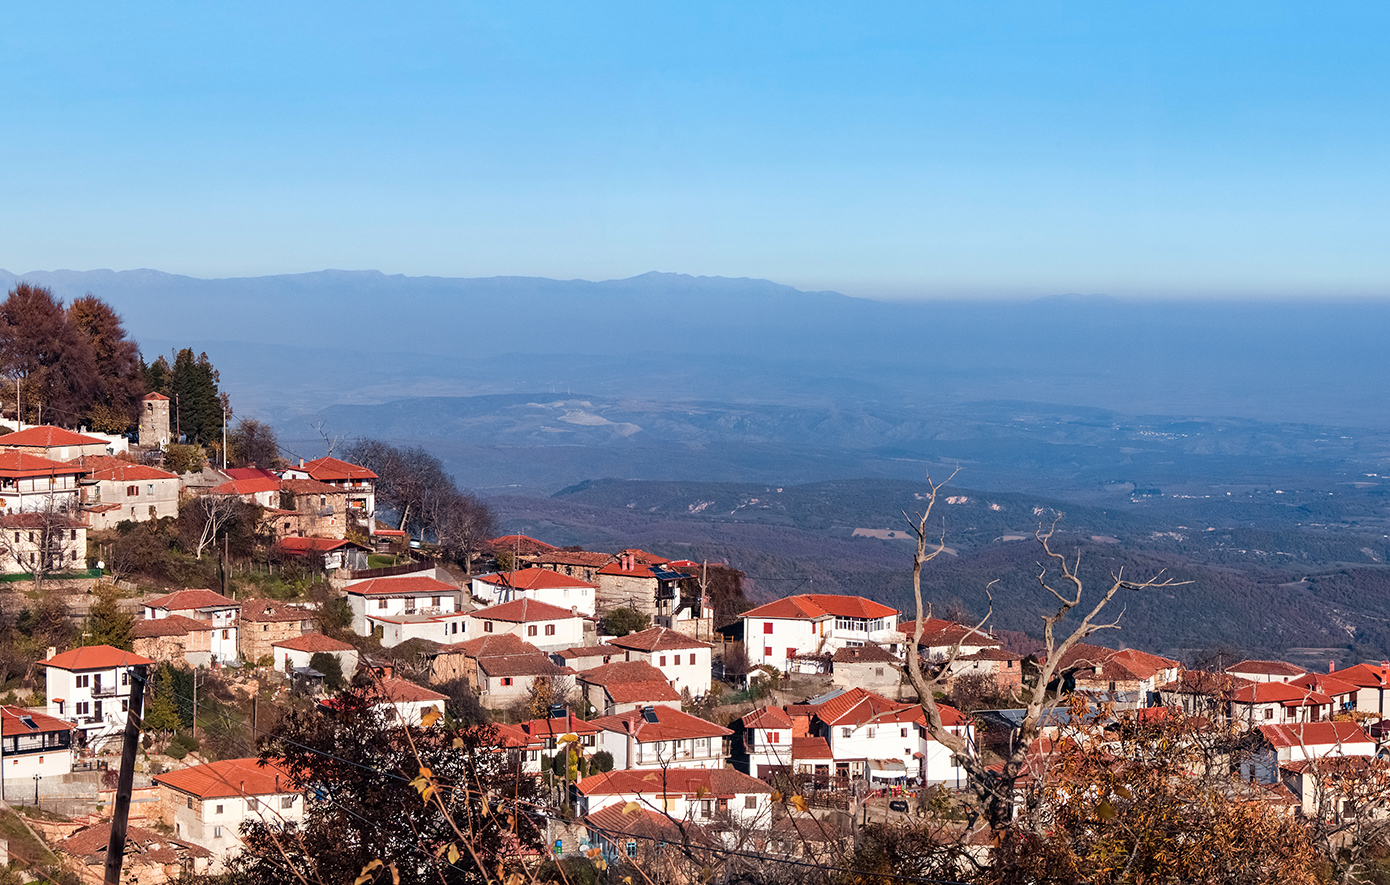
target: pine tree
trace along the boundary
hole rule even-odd
[[[175,694],[173,673],[169,664],[161,664],[154,681],[155,687],[149,709],[144,716],[144,726],[147,731],[162,732],[172,732],[178,729],[182,723]]]
[[[184,348],[176,353],[169,379],[169,395],[175,402],[175,429],[192,442],[221,446],[225,401],[218,387],[220,376],[204,352],[195,357],[191,348]]]
[[[131,613],[122,609],[119,603],[120,591],[112,584],[98,584],[92,591],[97,598],[90,607],[86,631],[86,642],[91,645],[107,645],[128,651],[132,650],[134,617]]]

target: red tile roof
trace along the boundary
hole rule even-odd
[[[616,704],[640,704],[644,705],[665,704],[680,704],[681,696],[664,678],[638,682],[612,682],[602,685],[602,689],[612,700]]]
[[[58,654],[47,660],[38,662],[47,666],[72,671],[83,670],[106,669],[125,666],[148,665],[156,662],[142,656],[106,645],[80,647]]]
[[[270,479],[279,481],[279,477],[275,472],[265,468],[255,467],[248,467],[244,468],[226,468],[219,471],[233,480]]]
[[[609,554],[585,551],[567,551],[559,550],[553,552],[540,555],[535,558],[534,562],[538,564],[551,565],[568,565],[595,568],[602,567],[614,558]]]
[[[542,589],[585,588],[595,589],[595,585],[544,568],[528,568],[517,571],[494,573],[480,576],[474,579],[497,587],[511,587],[524,590]]]
[[[896,610],[863,597],[823,594],[802,594],[784,598],[753,609],[742,614],[742,618],[754,618],[758,617],[780,619],[815,620],[831,616],[864,619],[893,618],[899,614]]]
[[[580,736],[594,735],[603,730],[590,722],[576,718],[571,712],[562,717],[531,719],[519,723],[517,727],[529,738],[533,740],[558,737],[573,734]]]
[[[480,671],[489,676],[496,677],[512,677],[574,675],[574,671],[568,668],[555,665],[548,656],[537,651],[532,653],[481,656],[477,658],[477,664]]]
[[[388,677],[380,680],[376,687],[376,691],[380,696],[393,703],[428,701],[442,701],[447,700],[447,696],[404,679]]]
[[[243,600],[239,616],[242,621],[255,622],[281,622],[311,620],[316,620],[316,615],[312,610],[295,607],[272,599],[258,598]]]
[[[898,659],[880,646],[871,643],[864,646],[852,647],[844,647],[837,650],[832,658],[833,664],[847,665],[854,664],[899,664]]]
[[[113,456],[97,455],[79,457],[66,462],[72,465],[81,467],[90,472],[89,479],[103,481],[138,482],[144,481],[178,479],[178,475],[145,465],[133,463]]]
[[[0,447],[44,447],[110,445],[106,440],[80,434],[56,426],[38,425],[0,436]]]
[[[612,804],[584,817],[585,823],[605,838],[615,842],[628,837],[654,842],[668,842],[679,845],[688,840],[698,844],[711,842],[699,825],[688,823],[678,824],[666,815],[649,809],[627,810],[624,804]]]
[[[1257,660],[1245,660],[1224,669],[1229,673],[1252,673],[1262,675],[1289,677],[1299,676],[1307,672],[1305,668],[1281,661]]]
[[[732,769],[682,768],[668,768],[660,770],[617,770],[596,774],[583,779],[576,785],[580,793],[587,796],[637,795],[731,798],[737,795],[770,794],[774,791],[767,783]]]
[[[822,759],[829,760],[833,759],[833,753],[824,737],[792,737],[792,758],[797,761]]]
[[[899,703],[857,686],[819,705],[816,716],[829,726],[850,725],[857,727],[873,722],[910,722],[925,723],[925,714],[919,704]],[[964,725],[968,720],[952,707],[938,703],[938,708],[943,724],[949,727]]]
[[[278,546],[285,551],[296,554],[323,553],[329,552],[346,547],[353,547],[364,550],[368,548],[352,540],[315,537],[290,536],[283,538],[278,542]]]
[[[415,575],[379,578],[348,585],[345,591],[349,594],[367,596],[409,596],[442,595],[456,592],[456,588],[433,578]]]
[[[6,512],[0,515],[0,527],[35,528],[41,528],[45,526],[73,529],[86,527],[86,523],[57,512],[27,511],[25,512]]]
[[[511,623],[525,623],[541,621],[559,620],[580,617],[570,610],[531,599],[520,599],[514,601],[477,610],[470,613],[470,617],[482,620],[496,620]]]
[[[132,638],[137,639],[176,636],[184,636],[194,632],[209,632],[215,629],[220,629],[213,621],[204,619],[194,619],[179,615],[170,615],[163,618],[137,620],[132,627]]]
[[[1362,663],[1328,674],[1361,687],[1390,687],[1390,667],[1384,663],[1378,664]]]
[[[622,649],[603,643],[593,646],[585,646],[569,648],[555,653],[567,660],[602,657],[608,657],[625,654]]]
[[[731,730],[667,706],[660,705],[652,707],[658,722],[645,721],[643,710],[634,710],[623,714],[595,719],[593,723],[607,731],[633,735],[638,741],[648,742],[705,737],[721,737],[732,734]]]
[[[1282,682],[1254,683],[1236,688],[1231,694],[1231,700],[1236,703],[1251,704],[1279,703],[1285,706],[1313,706],[1331,703],[1331,698],[1315,690],[1296,687]]]
[[[444,653],[461,653],[476,658],[523,654],[542,654],[539,649],[511,633],[487,634],[477,638],[445,646],[439,650]]]
[[[202,799],[268,795],[299,792],[292,785],[288,775],[273,765],[262,765],[258,758],[239,758],[204,764],[156,775],[154,781]]]
[[[238,602],[213,591],[205,589],[186,589],[144,601],[142,605],[149,608],[158,608],[170,611],[184,611],[208,608],[221,608],[240,607]]]
[[[702,648],[709,649],[714,646],[699,640],[694,639],[676,631],[661,627],[652,627],[645,630],[609,640],[609,644],[620,648],[648,652],[667,650],[694,649]]]
[[[666,677],[657,669],[649,663],[642,661],[616,661],[584,671],[580,675],[581,679],[592,684],[603,685],[625,682],[640,682],[657,681],[667,683]]]
[[[278,641],[272,643],[272,647],[279,647],[294,651],[313,653],[328,652],[353,651],[354,647],[347,643],[326,636],[320,633],[307,633],[300,636]]]
[[[280,488],[280,479],[253,478],[249,479],[230,480],[211,489],[210,494],[219,495],[252,495],[270,492],[278,492]]]
[[[1341,745],[1353,743],[1374,743],[1373,739],[1358,723],[1351,721],[1322,721],[1318,722],[1283,725],[1262,725],[1257,728],[1271,745],[1279,749],[1298,747]]]
[[[148,401],[152,400],[159,401],[169,401],[170,397],[157,393],[149,393],[142,398],[142,401]]]
[[[774,706],[769,706],[756,709],[744,715],[741,720],[744,728],[769,729],[790,729],[793,725],[791,718],[784,709]]]
[[[304,496],[320,495],[324,496],[344,494],[344,490],[313,479],[282,479],[279,487],[297,497]]]
[[[523,555],[537,555],[558,550],[556,546],[552,545],[522,534],[512,534],[491,539],[486,543],[489,548],[496,552],[513,552]]]
[[[971,646],[995,646],[1000,645],[997,640],[985,633],[951,620],[930,617],[922,619],[922,635],[919,645],[927,647],[948,647],[960,644]],[[899,622],[898,629],[910,638],[914,635],[917,627],[917,619],[907,619]]]
[[[9,478],[56,475],[77,475],[87,473],[86,468],[71,464],[55,461],[25,452],[13,450],[0,451],[0,475]]]
[[[48,732],[72,730],[75,726],[63,720],[17,706],[6,705],[0,707],[0,736],[8,737]],[[23,722],[26,717],[38,728],[32,729]]]
[[[331,481],[377,479],[377,474],[365,467],[331,457],[322,457],[288,469],[307,472],[313,480],[325,482]]]
[[[1314,690],[1330,696],[1335,696],[1358,693],[1360,687],[1352,683],[1336,677],[1309,673],[1295,679],[1289,680],[1288,684],[1301,688]]]

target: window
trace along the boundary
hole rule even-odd
[[[673,659],[674,665],[679,666],[681,662],[681,655],[675,655]]]
[[[625,853],[630,858],[635,858],[636,854],[637,845],[636,841],[628,841],[625,846]]]
[[[713,808],[713,804],[712,800],[702,800],[701,805],[701,814],[703,818],[708,819],[712,817]]]
[[[280,806],[283,809],[291,809],[294,805],[295,797],[291,795],[282,796]]]
[[[663,667],[667,665],[667,659],[665,655],[661,655],[659,659],[659,666]]]
[[[459,625],[457,621],[452,623],[452,633],[457,634],[459,630]]]
[[[387,608],[387,600],[383,599],[378,600],[377,607],[379,610],[383,610]]]
[[[873,727],[869,727],[867,731],[867,738],[871,739],[875,738],[876,734],[876,729]]]
[[[513,685],[513,677],[501,677],[501,686],[508,687]]]
[[[538,628],[534,625],[530,625],[527,629],[527,636],[534,636],[538,635]]]
[[[764,658],[771,658],[773,654],[772,647],[764,647]]]
[[[215,838],[221,838],[223,828],[220,826],[215,826],[213,834]]]
[[[1012,669],[1015,663],[1012,659],[1006,662],[1006,669]]]
[[[437,596],[431,597],[431,606],[437,608],[441,607],[441,597]]]
[[[226,640],[230,638],[230,630],[225,628],[222,632],[222,639]]]
[[[884,676],[884,668],[878,667],[876,670],[876,676]]]
[[[80,687],[84,688],[89,686],[90,675],[84,674],[82,675],[77,675],[75,683],[76,687]]]
[[[484,633],[490,633],[494,632],[493,622],[489,621],[484,621]]]
[[[90,711],[90,703],[83,701],[84,702],[79,702],[75,705],[76,713],[79,715],[89,715]]]
[[[745,796],[744,805],[744,809],[755,809],[757,805],[757,800],[756,795],[749,795]]]
[[[851,737],[852,731],[851,727],[842,727],[842,738],[847,738]]]
[[[775,744],[779,743],[779,732],[775,731],[769,731],[769,743]]]
[[[221,803],[215,806],[214,813],[219,815],[224,813],[224,807]]]
[[[249,812],[256,812],[259,806],[258,799],[254,797],[247,798],[247,807]]]
[[[1265,710],[1264,719],[1273,719],[1274,712],[1272,708],[1270,708]]]
[[[786,651],[786,658],[790,660],[794,659],[797,655],[797,648],[788,648]]]
[[[763,633],[769,635],[773,633],[773,622],[764,622],[763,627]]]
[[[556,635],[556,625],[552,624],[548,624],[545,628],[545,636],[552,636]]]
[[[126,493],[128,497],[137,497],[139,493],[139,489],[138,485],[131,485],[127,487]]]
[[[186,801],[189,809],[193,809],[193,799],[189,796]]]

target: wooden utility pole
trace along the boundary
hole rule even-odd
[[[146,665],[131,666],[131,684],[116,797],[107,849],[104,882],[108,885],[119,885],[127,837],[127,828],[132,795],[134,768],[139,745],[142,721],[143,699],[147,680]]]

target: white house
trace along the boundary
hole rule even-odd
[[[52,460],[15,449],[0,450],[0,509],[7,513],[46,509],[50,507],[70,511],[80,502],[79,479],[88,472],[85,468]]]
[[[1390,679],[1390,661],[1382,661],[1377,664],[1363,663],[1335,671],[1330,675],[1357,686],[1356,710],[1374,714],[1383,719],[1390,718]]]
[[[805,594],[787,597],[750,610],[742,615],[745,646],[750,661],[754,666],[769,665],[781,671],[792,670],[799,656],[830,656],[841,647],[876,643],[896,655],[902,652],[903,634],[897,629],[899,613],[892,608],[862,597],[822,594]],[[818,663],[808,669],[822,669]]]
[[[446,617],[439,621],[433,619],[459,612],[460,590],[434,578],[416,575],[372,579],[350,584],[345,589],[347,601],[353,613],[353,629],[360,635],[378,635],[387,646],[386,625],[395,625],[391,645],[417,634],[441,643],[456,642],[464,638],[462,624],[458,619]],[[409,624],[423,625],[416,628],[404,628]]]
[[[300,636],[289,638],[272,643],[275,670],[287,672],[293,668],[309,667],[311,658],[318,653],[327,653],[337,658],[345,679],[350,680],[357,669],[359,654],[355,648],[347,643],[327,637],[319,633],[307,633]]]
[[[627,661],[645,661],[661,671],[677,692],[689,691],[692,697],[701,697],[708,693],[711,686],[712,646],[673,630],[661,627],[653,627],[646,630],[609,640],[607,644],[624,651]]]
[[[732,821],[746,827],[764,828],[770,825],[772,818],[772,786],[735,770],[679,767],[651,771],[615,770],[586,777],[574,787],[580,815],[588,815],[610,806],[626,807],[628,803],[669,816],[675,820],[702,824],[726,821]]]
[[[1224,669],[1226,673],[1243,678],[1251,682],[1287,682],[1306,673],[1306,669],[1286,662],[1265,660],[1245,660]]]
[[[87,540],[87,524],[65,512],[43,511],[15,512],[0,510],[0,571],[7,573],[33,572],[38,568],[51,572],[78,571],[86,568]]]
[[[141,522],[177,516],[180,491],[180,480],[177,474],[108,456],[78,458],[77,464],[91,472],[79,480],[83,511],[93,529],[112,528],[122,521]]]
[[[74,725],[67,721],[19,706],[0,706],[0,777],[7,780],[64,775],[71,773],[73,757],[72,740]]]
[[[589,616],[595,615],[597,586],[552,570],[539,568],[529,568],[516,571],[494,573],[474,577],[471,588],[474,601],[480,605],[489,606],[521,599],[530,599]]]
[[[107,440],[48,425],[36,425],[4,435],[0,439],[0,449],[13,452],[19,452],[57,461],[67,461],[84,456],[97,456],[114,454],[111,443]]]
[[[602,729],[597,748],[612,753],[615,769],[655,769],[681,767],[722,768],[724,763],[723,738],[732,734],[731,730],[665,705],[648,707],[622,714],[594,719],[592,724]]]
[[[409,725],[420,725],[427,714],[438,712],[442,714],[447,697],[440,693],[416,684],[407,680],[394,677],[385,677],[380,680],[376,687],[376,693],[381,700],[380,706],[384,709],[390,708],[389,712],[396,722]]]
[[[305,807],[304,795],[294,789],[287,774],[254,758],[239,758],[193,766],[157,775],[154,779],[160,802],[160,815],[164,823],[172,828],[175,837],[203,846],[213,852],[212,871],[219,872],[241,847],[239,832],[244,822],[259,821],[269,824],[303,821]]]
[[[744,773],[757,778],[769,778],[779,771],[791,771],[793,763],[793,721],[782,707],[768,706],[747,713],[738,721],[740,737],[735,741],[733,759],[734,766]]]
[[[1299,722],[1314,722],[1328,718],[1334,712],[1332,699],[1327,695],[1310,688],[1302,688],[1283,682],[1247,683],[1234,688],[1229,695],[1229,706],[1233,717],[1252,726],[1285,724]]]
[[[239,645],[238,636],[240,603],[213,591],[204,589],[187,589],[146,600],[141,604],[144,619],[152,620],[178,615],[192,619],[210,622],[213,628],[211,635],[210,654],[213,663],[229,663],[239,660]]]
[[[830,747],[837,776],[859,777],[886,782],[917,778],[928,784],[942,783],[963,786],[965,779],[964,770],[956,764],[952,753],[928,734],[921,705],[899,703],[860,688],[834,692],[813,701],[822,733]],[[973,740],[973,728],[967,719],[951,707],[940,705],[943,722],[953,734]]]
[[[543,651],[554,652],[580,645],[583,641],[583,619],[571,610],[528,599],[520,599],[477,610],[467,615],[467,638],[471,639],[494,633],[511,633]]]
[[[41,662],[46,668],[47,715],[75,724],[80,742],[94,749],[110,740],[119,741],[126,723],[132,668],[155,663],[151,659],[105,645],[81,647],[53,655]]]
[[[681,698],[662,672],[644,661],[616,661],[610,664],[582,671],[578,676],[579,687],[598,715],[612,716],[647,706],[663,704],[680,705]]]
[[[1278,781],[1279,767],[1303,761],[1349,756],[1373,757],[1376,753],[1375,740],[1355,721],[1323,721],[1317,722],[1259,726],[1255,729],[1260,739],[1258,745],[1241,763],[1241,779],[1274,783]]]

